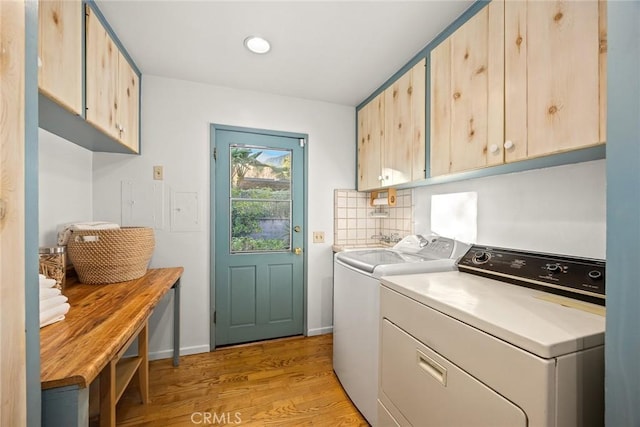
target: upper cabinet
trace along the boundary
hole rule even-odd
[[[358,110],[358,190],[362,191],[402,184],[424,178],[425,174],[425,59],[417,63],[371,101]]]
[[[139,153],[140,83],[140,73],[117,40],[93,1],[69,0],[48,0],[39,2],[39,85],[40,89],[39,110],[39,126],[66,139],[93,151],[128,153]]]
[[[86,120],[93,125],[123,144],[131,148],[134,152],[138,152],[138,108],[139,104],[138,77],[104,27],[93,10],[87,6],[86,35]]]
[[[606,128],[606,5],[605,1],[555,2],[494,0],[481,10],[431,51],[430,98],[430,141],[431,177],[548,155],[605,143]]]
[[[580,1],[544,2],[531,0],[526,2],[510,1],[505,3],[505,140],[511,142],[505,152],[505,161],[511,161],[579,148],[606,142],[606,1]]]
[[[385,96],[383,91],[359,110],[357,114],[358,128],[358,190],[374,189],[381,186],[382,156],[384,137],[385,109],[384,110]]]
[[[39,32],[38,58],[39,70],[38,76],[39,88],[41,92],[72,113],[78,115],[82,115],[82,31],[83,13],[82,2],[78,0],[49,0],[39,2],[38,26]]]
[[[486,148],[490,142],[502,141],[504,114],[503,87],[504,77],[503,66],[504,26],[503,22],[504,2],[493,1],[475,15],[430,53],[431,64],[430,83],[431,94],[430,139],[431,176],[487,166],[503,162],[495,155],[489,155]]]

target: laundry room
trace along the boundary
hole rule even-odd
[[[307,425],[381,426],[567,426],[640,425],[639,362],[637,260],[640,255],[640,134],[636,126],[640,112],[640,2],[586,1],[242,1],[18,0],[0,3],[3,104],[1,144],[0,244],[2,248],[0,394],[0,425],[24,426]]]

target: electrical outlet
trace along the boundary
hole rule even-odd
[[[324,243],[325,240],[324,233],[323,231],[316,231],[314,232],[313,233],[313,243]]]
[[[153,169],[153,179],[156,180],[163,180],[163,166],[154,166]]]

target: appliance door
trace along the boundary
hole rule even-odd
[[[508,427],[527,426],[527,418],[524,412],[517,406],[406,333],[385,318],[382,323],[381,362],[381,390],[405,418],[414,426],[465,426]]]
[[[378,356],[379,328],[379,281],[370,275],[336,261],[334,265],[334,277],[333,368],[343,387],[353,402],[371,425],[377,425]]]
[[[384,265],[390,265],[416,263],[423,263],[427,258],[410,254],[402,253],[397,251],[386,249],[374,249],[368,250],[347,251],[338,253],[336,257],[339,261],[345,264],[367,273],[372,273],[377,266]]]

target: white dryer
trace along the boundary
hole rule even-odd
[[[401,274],[454,270],[456,261],[470,246],[455,240],[434,235],[412,235],[405,237],[391,249],[371,249],[340,252],[335,255],[334,269],[333,314],[333,364],[334,370],[343,387],[355,405],[371,425],[377,426],[378,351],[379,335],[379,293],[380,277]]]
[[[379,426],[533,426],[566,427],[599,426],[604,425],[604,261],[474,246],[458,263],[460,271],[388,277],[382,279],[381,300],[380,384],[378,398]]]

